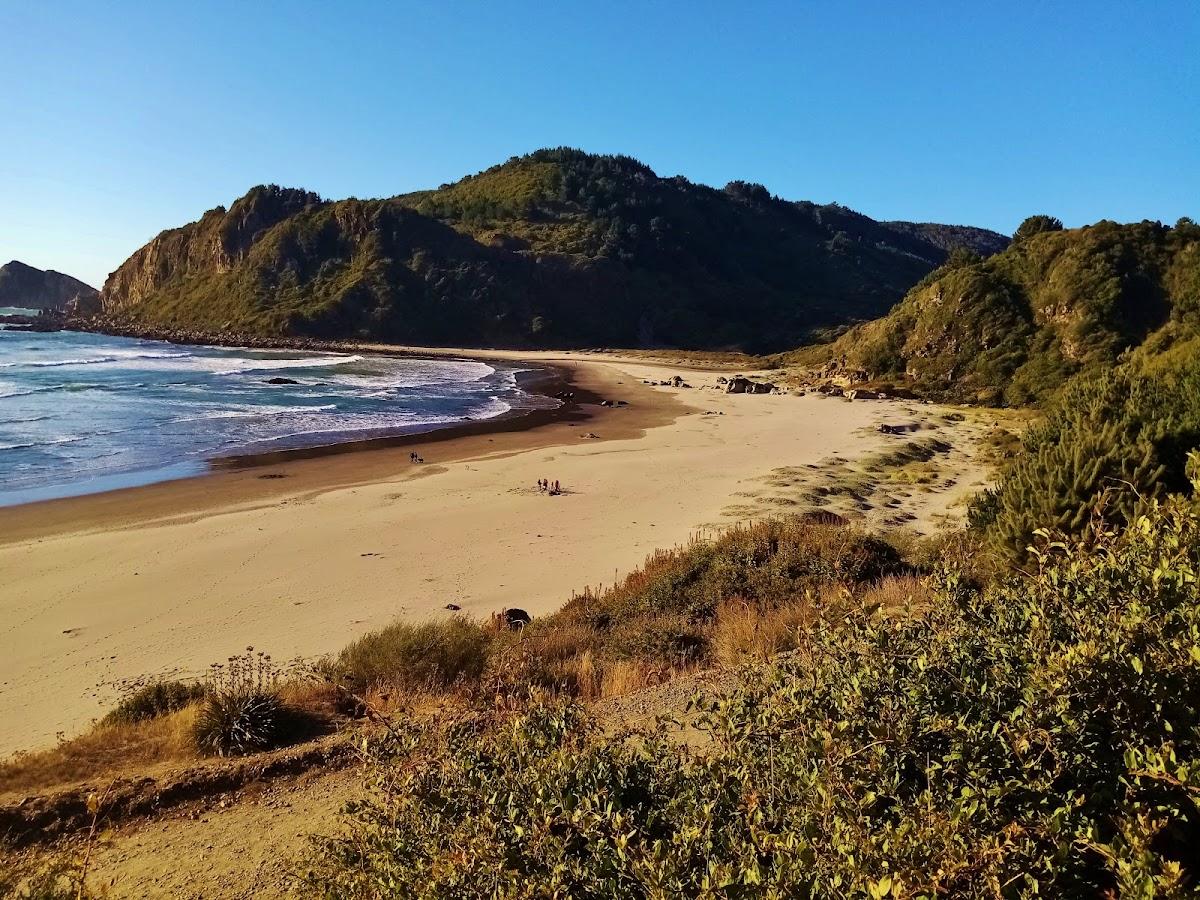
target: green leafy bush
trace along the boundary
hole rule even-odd
[[[709,744],[693,747],[671,739],[668,729],[619,739],[592,736],[583,711],[573,706],[536,708],[511,720],[466,717],[433,729],[401,724],[378,747],[378,794],[348,809],[346,835],[321,841],[303,885],[310,895],[328,897],[774,897],[849,898],[1195,896],[1200,819],[1200,514],[1177,497],[1117,532],[1101,532],[1069,544],[1041,544],[1037,568],[978,590],[950,571],[938,576],[929,602],[900,616],[873,609],[825,611],[786,661],[752,673],[729,697],[701,701]]]
[[[1036,528],[1046,528],[1066,534],[1079,534],[1093,516],[1117,524],[1129,522],[1142,502],[1166,492],[1187,490],[1186,462],[1188,453],[1200,445],[1200,361],[1194,358],[1174,368],[1146,374],[1129,367],[1073,384],[1060,398],[1044,424],[1031,429],[1022,440],[1022,449],[1004,470],[998,486],[975,501],[970,512],[970,525],[987,534],[993,545],[1013,559],[1022,559]]]

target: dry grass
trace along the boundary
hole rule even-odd
[[[932,593],[925,579],[914,575],[900,575],[887,577],[870,586],[863,592],[862,603],[869,608],[877,606],[885,610],[923,609],[929,605]]]
[[[32,789],[43,789],[130,770],[145,771],[147,767],[167,762],[193,760],[199,757],[192,740],[192,732],[197,712],[197,703],[161,717],[129,723],[103,724],[50,750],[18,755],[0,766],[0,794],[14,793]]]
[[[45,790],[82,781],[134,772],[142,775],[155,766],[192,762],[204,758],[195,741],[196,722],[202,701],[193,701],[181,709],[161,715],[131,721],[118,719],[104,719],[87,731],[48,750],[18,754],[0,765],[0,795]],[[288,723],[289,734],[296,739],[306,739],[328,728],[344,711],[345,703],[332,686],[306,679],[298,679],[280,684],[279,694],[289,714]]]
[[[808,626],[812,617],[812,605],[804,601],[794,602],[764,610],[739,599],[726,604],[719,610],[712,638],[713,656],[721,665],[732,666],[751,660],[766,660],[780,653],[795,649],[800,632]]]

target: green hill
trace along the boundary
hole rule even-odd
[[[916,285],[886,317],[851,329],[833,343],[784,356],[785,362],[824,366],[825,373],[852,373],[875,380],[907,381],[932,395],[994,403],[1021,404],[1046,398],[1077,373],[1103,371],[1132,349],[1145,358],[1166,350],[1194,333],[1200,320],[1200,228],[1185,218],[1173,228],[1149,221],[1124,225],[1109,221],[1069,231],[1045,217],[1034,217],[1008,248],[985,260],[961,252]]]
[[[978,229],[875,221],[842,207],[780,200],[761,186],[736,181],[720,190],[658,175],[632,158],[555,148],[519,157],[451,185],[384,200],[327,202],[308,192],[258,186],[226,210],[218,207],[190,225],[164,232],[128,259],[106,282],[102,300],[107,317],[147,325],[288,335],[371,338],[419,343],[530,346],[669,346],[779,350],[798,345],[822,329],[882,314],[915,282],[946,259],[948,242],[988,251],[1005,239]]]

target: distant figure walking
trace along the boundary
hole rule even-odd
[[[559,481],[555,479],[553,487],[553,493],[557,495],[560,491]]]

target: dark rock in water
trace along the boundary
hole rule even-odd
[[[284,377],[273,377],[266,380],[266,383],[274,385],[297,385],[301,383],[296,380]]]
[[[461,606],[457,604],[453,603],[448,603],[444,608],[451,611],[457,611],[461,610]]]

